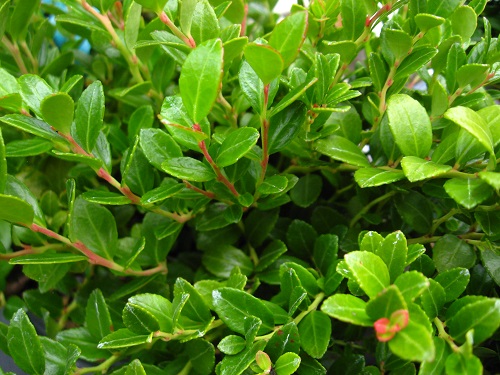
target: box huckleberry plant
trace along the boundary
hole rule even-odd
[[[92,374],[299,375],[342,374],[495,374],[500,368],[500,165],[500,56],[498,0],[314,0],[293,5],[285,17],[272,13],[277,0],[60,0],[0,0],[0,306],[7,323],[0,323],[0,348],[24,373],[40,375]]]

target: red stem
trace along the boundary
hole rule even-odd
[[[210,199],[214,199],[215,198],[215,194],[212,192],[206,191],[199,188],[191,184],[187,181],[183,180],[185,181],[183,181],[186,187],[205,196]]]
[[[262,141],[263,155],[261,165],[262,169],[261,176],[259,184],[265,179],[265,177],[269,160],[269,147],[268,143],[269,125],[269,120],[264,116],[262,123]],[[269,95],[269,84],[264,87],[264,115],[266,112],[268,103]]]
[[[240,36],[244,36],[246,34],[246,30],[248,13],[248,3],[245,3],[244,8],[244,16],[241,25]]]

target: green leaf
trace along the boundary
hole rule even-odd
[[[392,29],[388,28],[384,28],[381,33],[381,50],[384,57],[389,64],[390,65],[398,65],[403,58],[407,57],[412,47],[412,39],[409,34],[401,30]],[[405,74],[401,74],[401,77],[404,77],[409,70],[403,66],[404,71],[406,70]]]
[[[488,299],[471,303],[463,307],[450,319],[445,322],[452,337],[459,342],[464,342],[466,333],[473,329],[473,341],[476,346],[493,335],[500,325],[500,299]]]
[[[183,103],[189,115],[194,122],[198,124],[208,115],[217,97],[222,77],[223,55],[222,43],[220,39],[214,39],[203,43],[197,46],[188,56],[184,62],[179,80],[179,87]]]
[[[356,171],[354,175],[355,180],[358,185],[362,188],[379,186],[388,184],[404,179],[404,174],[401,170],[393,169],[387,170],[376,168],[361,168]]]
[[[203,339],[195,339],[187,342],[186,347],[186,352],[190,359],[193,369],[197,374],[202,375],[209,375],[213,373],[213,369],[215,364],[215,350],[213,345],[209,342]]]
[[[254,128],[247,127],[243,128],[240,128],[232,132],[225,138],[220,147],[216,160],[216,164],[220,167],[225,167],[235,163],[242,157],[249,152],[256,143],[259,137],[259,132]]]
[[[373,321],[366,313],[366,302],[359,298],[349,294],[335,294],[327,298],[321,306],[321,311],[332,317],[344,322],[366,327],[370,327],[373,325]]]
[[[66,93],[60,92],[45,97],[40,104],[40,111],[45,121],[55,129],[65,134],[70,134],[71,125],[73,120],[74,110],[74,100]]]
[[[274,369],[277,375],[289,375],[295,373],[299,366],[300,366],[301,360],[300,356],[297,353],[286,353],[279,357],[275,364]]]
[[[442,339],[438,337],[433,337],[433,339],[435,350],[435,358],[432,360],[423,362],[420,367],[419,374],[424,375],[429,375],[434,374],[443,373],[445,367],[445,363],[447,358],[451,353],[451,349],[448,344]]]
[[[202,182],[209,181],[215,179],[215,175],[211,168],[207,166],[199,160],[188,157],[178,157],[167,160],[162,163],[162,169],[173,176],[183,180]]]
[[[73,370],[77,360],[81,352],[77,347],[71,344],[67,348],[60,343],[46,337],[41,337],[41,343],[45,352],[45,374],[64,374]]]
[[[446,234],[440,239],[436,243],[433,249],[433,260],[437,270],[441,273],[451,269],[459,267],[468,269],[473,267],[476,261],[476,254],[472,247],[454,235]]]
[[[395,142],[401,151],[405,156],[416,156],[424,159],[428,154],[432,145],[432,130],[430,121],[425,109],[419,102],[407,95],[403,94],[397,94],[391,96],[387,104],[387,113],[389,126],[394,137]]]
[[[81,194],[82,198],[89,202],[106,205],[123,205],[130,204],[130,199],[120,194],[106,191],[96,190],[92,190]]]
[[[298,328],[301,339],[301,346],[303,350],[313,358],[322,358],[326,351],[330,340],[331,332],[331,320],[323,311],[312,311],[299,323]]]
[[[295,273],[300,281],[300,283],[309,294],[313,296],[317,294],[319,290],[316,279],[311,272],[310,272],[304,267],[294,262],[286,262],[280,265],[280,276],[288,272],[292,269]]]
[[[445,19],[441,17],[430,14],[424,13],[420,13],[415,15],[414,19],[416,24],[420,30],[424,33],[433,28],[442,25],[445,21]]]
[[[385,263],[389,271],[391,284],[399,276],[403,273],[406,263],[407,252],[408,252],[406,239],[404,235],[400,230],[387,235],[375,252]]]
[[[409,271],[402,274],[394,281],[394,285],[398,288],[401,294],[407,303],[411,302],[419,296],[428,288],[430,284],[428,280],[422,273],[415,271]]]
[[[277,209],[266,211],[252,210],[249,214],[244,221],[244,225],[246,230],[246,234],[249,241],[254,247],[260,246],[263,243],[275,226],[279,216],[279,213]]]
[[[10,16],[10,22],[9,26],[8,31],[14,41],[25,40],[29,24],[32,16],[36,10],[39,5],[38,0],[25,0],[16,2],[15,6]]]
[[[163,9],[167,0],[133,0],[137,3],[147,8],[152,10],[156,13],[160,13]]]
[[[227,355],[234,355],[240,353],[246,346],[246,342],[244,338],[240,336],[234,335],[228,335],[223,338],[216,347],[223,353]]]
[[[87,302],[85,320],[86,326],[91,334],[95,339],[99,340],[111,333],[113,324],[110,315],[105,299],[102,293],[99,289],[95,289],[90,295]]]
[[[109,352],[102,350],[98,348],[98,342],[90,333],[87,328],[83,327],[75,328],[67,329],[58,333],[56,337],[57,341],[61,342],[65,346],[74,345],[78,347],[81,351],[80,359],[81,358],[88,361],[97,361],[101,359],[107,358],[109,356]]]
[[[298,11],[286,17],[274,27],[274,28],[269,39],[269,45],[275,49],[280,53],[283,60],[283,68],[287,67],[295,60],[306,37],[308,26],[308,11]]]
[[[483,367],[480,359],[473,355],[467,357],[464,353],[456,352],[450,354],[447,358],[445,364],[445,368],[446,374],[453,375],[469,374],[472,375],[479,375],[483,374]]]
[[[436,117],[441,115],[449,108],[448,94],[446,90],[440,82],[436,80],[433,90],[432,94],[432,98],[431,115]]]
[[[459,68],[456,74],[456,79],[458,84],[460,88],[463,88],[470,84],[472,88],[473,88],[481,84],[486,80],[490,67],[489,65],[485,64],[466,64]]]
[[[210,4],[208,0],[202,0],[196,2],[192,16],[190,34],[197,44],[219,37],[220,33],[220,28],[218,19],[213,8]]]
[[[141,204],[147,205],[160,202],[175,195],[179,192],[184,189],[184,184],[179,183],[172,179],[167,179],[161,186],[152,190],[145,194],[141,198]]]
[[[97,346],[97,348],[102,349],[118,349],[141,345],[147,343],[151,343],[152,339],[152,335],[138,335],[129,330],[125,328],[122,328],[108,335],[101,340]]]
[[[21,140],[9,142],[5,147],[5,157],[21,157],[34,156],[49,152],[53,147],[52,142],[39,138],[30,138],[32,139]],[[3,176],[7,172],[0,172]]]
[[[271,242],[266,247],[260,256],[258,264],[255,267],[255,272],[261,272],[272,265],[277,259],[287,251],[286,245],[281,241],[275,240]]]
[[[390,279],[388,268],[382,259],[378,256],[370,252],[362,251],[354,251],[345,255],[344,259],[354,278],[366,294],[371,298],[375,296],[389,285]]]
[[[360,250],[365,251],[367,251],[375,253],[377,248],[378,248],[383,241],[385,239],[378,233],[373,231],[369,231],[364,234],[360,244]]]
[[[435,163],[431,161],[412,156],[405,156],[401,161],[401,165],[406,176],[410,182],[414,182],[419,181],[430,178],[436,177],[445,173],[451,170],[453,168],[451,166],[440,164]]]
[[[445,182],[444,186],[446,193],[458,203],[470,210],[490,197],[493,192],[493,188],[480,179],[463,179],[453,178]]]
[[[280,53],[274,48],[268,45],[259,44],[252,42],[245,45],[244,53],[246,60],[265,85],[270,84],[275,78],[279,77],[284,68],[284,60]]]
[[[118,234],[115,220],[110,211],[103,207],[93,203],[88,202],[79,197],[75,201],[71,218],[70,237],[73,242],[80,241],[95,253],[108,259],[112,259],[117,246]]]
[[[265,340],[259,340],[252,345],[236,355],[230,356],[225,356],[221,362],[219,368],[220,370],[216,372],[221,375],[239,375],[243,373],[255,360],[256,355],[258,351],[263,350],[266,344]]]
[[[164,297],[156,294],[146,293],[142,294],[137,294],[129,298],[126,307],[132,314],[135,310],[140,314],[145,312],[147,317],[152,317],[151,321],[147,322],[153,325],[158,324],[160,329],[164,332],[171,333],[173,329],[172,322],[172,316],[173,314],[172,303]],[[125,308],[124,310],[124,316],[125,314]],[[139,322],[141,325],[143,322]]]
[[[160,330],[160,325],[158,319],[145,307],[141,306],[131,303],[127,303],[123,311],[122,316],[123,322],[128,329],[136,334],[143,335],[152,333]]]
[[[14,223],[23,224],[28,226],[32,224],[34,219],[34,209],[30,204],[23,200],[17,197],[9,195],[0,194],[0,206],[3,208],[0,211],[0,220],[4,220],[8,222]]]
[[[268,140],[269,154],[272,154],[282,150],[296,138],[306,120],[307,108],[302,102],[297,101],[282,111],[271,117],[269,121],[269,127]]]
[[[463,5],[456,9],[451,17],[451,24],[454,34],[460,35],[464,42],[468,41],[471,37],[476,29],[477,23],[477,16],[473,9],[469,6]]]
[[[500,190],[500,173],[484,171],[480,171],[482,172],[479,172],[479,176],[482,180],[486,182],[496,190]]]
[[[463,268],[453,268],[441,273],[433,279],[440,284],[444,288],[446,295],[446,302],[450,302],[455,300],[459,298],[461,294],[465,291],[470,279],[470,274],[468,270]]]
[[[374,87],[378,93],[380,92],[384,86],[386,82],[388,74],[388,70],[386,65],[380,56],[380,54],[372,52],[369,57],[368,63],[369,63],[370,76],[373,82]]]
[[[333,159],[361,167],[370,167],[370,164],[365,155],[356,145],[344,137],[336,136],[330,136],[330,137],[316,141],[314,145],[315,150],[324,155],[326,155]]]
[[[492,250],[488,249],[483,249],[481,252],[481,256],[483,263],[484,267],[488,270],[488,272],[496,283],[498,285],[500,285],[500,256]]]
[[[315,84],[318,80],[317,78],[313,78],[311,81],[305,82],[298,86],[294,88],[284,97],[280,101],[277,105],[273,107],[269,113],[270,118],[271,117],[278,113],[292,104],[300,98],[309,88]]]
[[[339,246],[339,239],[337,235],[329,234],[323,234],[318,237],[314,243],[314,247],[313,258],[316,265],[323,274],[326,275],[331,266],[334,264],[337,259],[338,250]]]
[[[317,237],[317,233],[315,229],[309,224],[301,220],[296,219],[289,225],[286,236],[288,247],[291,251],[298,255],[309,254],[313,252],[314,243]]]
[[[490,129],[485,121],[476,111],[466,107],[459,106],[448,109],[444,114],[444,117],[464,129],[477,139],[492,155],[493,153],[493,141]]]
[[[227,278],[229,277],[234,267],[239,267],[241,271],[244,275],[250,275],[253,269],[252,263],[249,257],[241,250],[229,245],[224,245],[219,247],[215,247],[205,252],[202,258],[203,265],[212,273],[218,277]]]
[[[24,310],[19,309],[11,319],[7,334],[8,346],[10,354],[18,366],[23,370],[30,374],[41,375],[45,373],[45,358],[43,348],[35,329]]]
[[[359,1],[353,0],[341,0],[341,9],[343,32],[345,39],[353,41],[356,41],[358,37],[362,34],[364,30],[367,13],[364,3]]]
[[[92,152],[96,144],[100,131],[102,130],[105,107],[105,101],[103,87],[101,81],[95,81],[85,89],[79,99],[75,114],[75,124],[76,134],[81,143],[82,147],[88,152]]]
[[[41,254],[33,254],[21,256],[14,258],[9,261],[10,264],[53,264],[72,263],[76,262],[85,261],[89,258],[83,255],[74,254],[70,253],[50,253],[46,252]]]
[[[125,43],[129,50],[133,50],[138,38],[141,20],[142,6],[136,2],[131,2],[126,11],[127,15],[125,21],[124,29],[125,39]]]
[[[391,318],[392,313],[399,310],[407,310],[407,305],[404,298],[402,294],[397,287],[398,286],[391,285],[380,293],[374,298],[369,301],[366,306],[366,314],[374,321],[383,318]]]
[[[265,351],[269,356],[274,363],[283,353],[289,352],[300,353],[301,344],[299,332],[295,322],[291,321],[283,326],[273,334],[271,338],[267,344]]]
[[[146,375],[146,372],[143,367],[139,359],[134,359],[127,367],[127,371],[126,369],[125,375]]]
[[[275,175],[266,178],[263,182],[258,188],[258,192],[262,194],[277,194],[285,191],[288,184],[288,180],[286,176],[279,175]]]
[[[42,117],[40,106],[43,99],[47,96],[53,93],[53,89],[39,76],[30,74],[26,74],[21,76],[18,80],[21,95],[24,102],[32,109],[34,113],[41,117]]]
[[[427,315],[432,320],[439,314],[446,301],[446,294],[443,287],[437,282],[432,279],[429,279],[430,286],[421,294],[420,299],[421,304],[424,310]]]
[[[435,349],[433,340],[430,332],[422,325],[415,323],[410,319],[408,326],[397,333],[393,339],[389,341],[389,347],[393,353],[403,359],[411,361],[417,361],[421,362],[426,361],[432,361],[435,357]]]
[[[445,18],[449,17],[455,10],[461,2],[460,0],[449,0],[444,2],[439,0],[429,0],[427,6],[427,11],[430,13],[440,17]]]
[[[246,319],[253,317],[258,318],[263,322],[258,332],[259,335],[269,332],[274,326],[274,316],[261,300],[243,291],[232,288],[223,287],[213,291],[212,295],[214,310],[222,321],[232,330],[243,335],[245,334],[244,324]]]
[[[152,165],[161,170],[162,163],[168,159],[182,157],[182,152],[179,146],[170,135],[159,129],[140,129],[140,144],[145,156]]]
[[[264,86],[262,82],[256,73],[247,61],[243,61],[241,65],[238,77],[239,79],[240,86],[245,96],[254,110],[261,115],[264,105]]]
[[[1,121],[7,124],[16,128],[45,139],[52,141],[63,141],[63,138],[50,128],[50,126],[43,121],[35,118],[26,116],[19,114],[15,114],[11,115],[2,116]]]
[[[396,200],[396,209],[401,216],[404,222],[411,226],[416,231],[423,234],[429,232],[432,226],[433,214],[433,208],[429,200],[422,195],[416,192],[412,192],[411,194],[402,194],[399,199]]]
[[[313,204],[318,198],[321,192],[322,188],[322,181],[321,177],[315,174],[309,174],[305,176],[300,178],[299,178],[298,182],[290,192],[290,196],[292,200],[297,206],[305,208]]]

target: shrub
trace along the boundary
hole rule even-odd
[[[500,78],[500,47],[495,23],[479,17],[488,1],[386,0],[312,0],[309,8],[296,4],[282,21],[271,11],[276,1],[168,0],[66,0],[59,2],[28,0],[0,0],[1,67],[0,78],[0,264],[1,306],[9,324],[0,324],[0,346],[27,374],[293,374],[479,374],[499,369],[500,281],[500,172],[497,162],[500,140],[500,93],[495,87]]]

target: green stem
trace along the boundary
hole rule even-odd
[[[70,313],[78,307],[78,304],[76,300],[73,300],[68,306],[64,308],[58,322],[58,330],[60,331],[64,329],[68,320]]]
[[[122,354],[119,351],[118,353],[114,353],[111,357],[97,366],[78,369],[75,373],[75,375],[80,375],[90,373],[106,373],[109,368],[116,362],[119,360]]]
[[[355,216],[351,221],[350,224],[351,229],[362,217],[365,214],[374,206],[379,203],[384,201],[398,193],[395,191],[391,191],[375,199],[362,208]]]
[[[451,218],[455,215],[461,212],[461,210],[459,209],[453,208],[446,214],[440,218],[439,218],[435,220],[434,221],[431,228],[430,233],[432,235],[442,223],[446,222],[447,220]]]
[[[36,74],[38,73],[38,63],[37,59],[35,59],[30,50],[26,42],[27,41],[21,41],[20,44],[21,47],[30,61],[31,64],[33,68],[33,72]]]
[[[257,183],[257,187],[261,185],[265,178],[266,173],[269,160],[269,121],[267,118],[267,109],[269,96],[269,92],[270,84],[264,85],[264,104],[262,113],[261,118],[261,126],[262,148],[263,154],[261,164],[261,174],[260,178]]]
[[[460,348],[455,344],[453,338],[446,332],[444,324],[437,316],[433,321],[438,331],[439,337],[445,340],[450,346],[454,352],[459,352]]]
[[[311,304],[306,311],[303,311],[293,320],[297,326],[303,318],[312,311],[315,311],[318,307],[325,297],[325,294],[322,292],[317,295],[316,296],[314,300]]]

